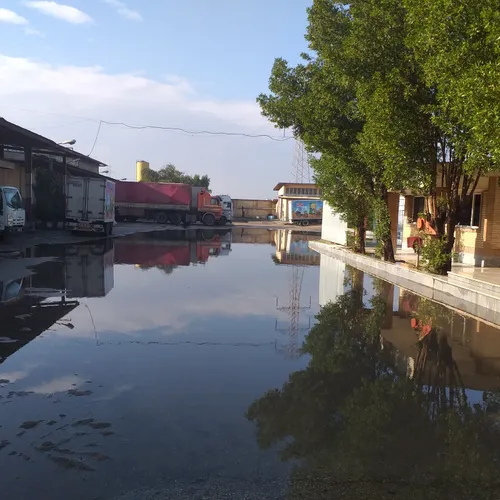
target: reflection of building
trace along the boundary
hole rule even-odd
[[[301,301],[302,285],[306,268],[310,266],[319,266],[320,255],[308,248],[308,241],[319,238],[317,234],[309,234],[288,230],[278,230],[274,232],[276,250],[273,259],[276,264],[287,265],[289,278],[288,290],[289,294],[288,301],[282,303],[277,299],[277,309],[288,314],[288,323],[286,328],[281,328],[276,322],[276,329],[286,332],[288,336],[288,344],[285,350],[288,356],[297,357],[299,350],[299,332],[309,332],[311,325],[310,316],[306,324],[301,325],[301,312],[311,309],[311,296],[302,306]]]
[[[196,231],[168,231],[144,233],[139,233],[129,237],[116,240],[115,245],[115,264],[137,265],[145,268],[157,267],[165,270],[172,270],[179,266],[188,266],[192,264],[205,263],[212,257],[227,255],[231,252],[231,231],[200,230]]]
[[[274,234],[276,250],[275,255],[275,262],[279,264],[294,265],[307,265],[318,266],[320,262],[320,254],[310,249],[308,245],[309,241],[317,240],[319,236],[317,233],[308,234],[291,230],[277,230]]]
[[[345,263],[338,259],[322,254],[321,253],[320,262],[319,297],[319,303],[323,308],[327,303],[336,301],[345,291],[345,287],[346,267]]]
[[[80,304],[75,298],[94,297],[101,297],[107,294],[113,286],[113,240],[108,240],[96,243],[73,246],[50,247],[49,253],[59,252],[58,259],[41,264],[35,268],[36,273],[31,276],[3,280],[0,275],[0,336],[4,338],[0,344],[0,363],[33,340],[56,323],[62,326],[73,327],[70,323],[61,320]],[[38,247],[37,252],[39,258],[47,251],[42,247]]]
[[[463,313],[458,312],[402,289],[398,293],[399,303],[399,311],[395,312],[391,324],[386,325],[382,332],[383,338],[392,346],[397,364],[411,376],[418,354],[417,339],[422,337],[422,333],[429,332],[433,329],[446,337],[451,350],[452,355],[464,384],[465,388],[480,390],[500,390],[500,327],[486,323]]]
[[[268,229],[238,227],[232,230],[233,239],[233,243],[260,244],[267,244],[274,245],[274,232],[275,231]]]

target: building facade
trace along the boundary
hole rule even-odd
[[[316,201],[321,201],[321,192],[317,185],[313,184],[293,183],[278,183],[273,190],[278,192],[278,198],[276,206],[276,214],[277,218],[283,221],[289,221],[292,215],[291,202],[303,200]]]
[[[454,261],[470,265],[491,267],[500,265],[500,173],[496,173],[481,177],[471,198],[459,216],[459,223],[455,232]],[[419,214],[428,212],[428,198],[424,196],[405,195],[402,242],[402,249],[411,249],[412,237],[418,237],[420,233],[417,227],[417,220]]]

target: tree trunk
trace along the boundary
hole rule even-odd
[[[377,242],[382,243],[382,253],[384,261],[395,263],[395,256],[391,233],[391,221],[389,209],[389,194],[387,190],[384,186],[380,186],[380,198],[376,200],[374,208],[375,210],[376,224],[375,231]]]
[[[365,217],[362,217],[358,223],[357,229],[358,237],[356,252],[363,254],[365,254],[366,244],[366,228]]]
[[[392,237],[387,238],[384,238],[383,243],[383,249],[384,261],[390,262],[394,263],[395,261],[394,247],[393,246]]]

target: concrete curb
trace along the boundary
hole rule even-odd
[[[484,290],[472,288],[471,282],[465,283],[450,281],[447,277],[435,276],[422,272],[362,255],[356,254],[341,246],[315,241],[309,243],[310,248],[320,253],[340,260],[351,266],[364,271],[371,275],[389,282],[422,296],[472,315],[500,326],[500,296]]]

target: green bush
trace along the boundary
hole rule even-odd
[[[443,274],[443,269],[445,269],[450,258],[450,254],[446,252],[446,246],[447,244],[446,239],[428,238],[424,242],[424,244],[421,250],[421,262],[423,267],[431,273]]]
[[[346,233],[346,246],[351,249],[354,250],[356,247],[356,237],[355,233],[350,230],[347,230]]]

